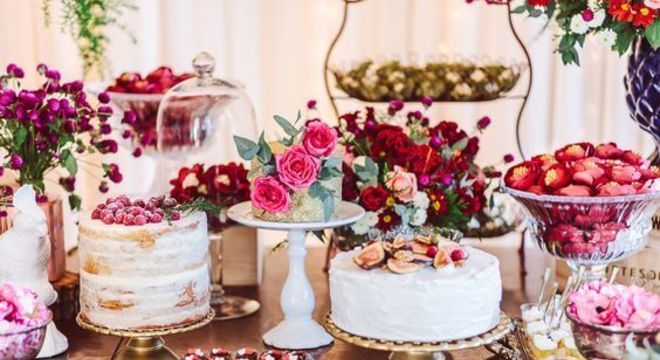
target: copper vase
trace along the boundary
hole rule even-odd
[[[63,213],[63,203],[59,196],[52,195],[48,197],[48,202],[38,204],[44,211],[46,215],[48,224],[50,245],[50,256],[48,264],[48,273],[49,281],[53,282],[58,280],[65,274],[65,262],[66,256],[64,240]],[[8,216],[0,218],[0,235],[8,230],[12,225],[12,220],[16,210],[12,207],[7,207]]]

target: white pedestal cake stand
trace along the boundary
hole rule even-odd
[[[364,210],[358,205],[347,202],[338,203],[335,214],[331,220],[326,222],[288,223],[263,221],[252,216],[251,202],[244,202],[236,205],[229,209],[227,214],[232,220],[247,226],[263,229],[288,231],[288,249],[289,269],[287,278],[281,292],[280,305],[285,319],[263,335],[264,343],[274,347],[284,349],[311,349],[327,345],[333,342],[333,337],[328,334],[323,327],[312,319],[312,315],[315,305],[314,293],[305,271],[305,240],[307,232],[333,228],[350,224],[356,222],[364,216]]]

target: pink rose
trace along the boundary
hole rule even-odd
[[[337,131],[331,127],[319,120],[307,122],[305,131],[302,137],[302,143],[309,154],[319,157],[328,157],[335,149],[338,139]]]
[[[594,182],[602,177],[606,173],[599,164],[600,160],[596,158],[588,158],[577,162],[572,168],[574,172],[573,175],[573,180],[579,183],[591,186]]]
[[[287,212],[290,209],[291,201],[288,191],[285,186],[281,184],[278,180],[270,176],[260,177],[254,180],[253,187],[251,194],[251,199],[252,203],[256,208],[261,209],[269,213]]]
[[[656,10],[660,9],[660,0],[645,0],[644,3],[645,6],[652,9]]]
[[[417,180],[415,174],[403,171],[400,167],[395,167],[395,171],[388,172],[385,176],[385,185],[401,202],[406,203],[412,201],[417,191]]]
[[[276,161],[278,177],[281,182],[295,191],[308,188],[317,179],[321,164],[321,161],[307,152],[303,146],[297,145],[290,148],[282,155],[276,156]]]
[[[596,291],[585,289],[580,289],[570,295],[569,312],[581,322],[594,325],[610,325],[616,320],[615,313],[615,307],[610,297]]]

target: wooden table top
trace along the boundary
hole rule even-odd
[[[168,346],[177,353],[182,354],[190,347],[199,347],[205,349],[219,346],[233,350],[243,347],[266,348],[261,339],[262,334],[277,324],[283,318],[279,306],[279,294],[287,273],[286,252],[281,250],[266,256],[264,266],[265,271],[262,285],[258,287],[238,288],[226,288],[227,293],[257,298],[263,306],[259,312],[249,317],[235,320],[215,322],[201,329],[188,333],[165,337]],[[531,246],[526,247],[524,260],[527,273],[522,272],[522,259],[519,255],[519,236],[514,236],[507,239],[485,240],[474,245],[488,251],[498,257],[500,261],[504,287],[502,309],[512,316],[519,316],[519,305],[536,296],[544,269],[553,263],[550,259]],[[120,339],[112,337],[94,334],[80,329],[72,319],[57,322],[57,326],[69,339],[70,349],[66,355],[58,357],[58,359],[109,359]],[[329,310],[328,282],[327,275],[323,270],[325,255],[325,248],[310,248],[306,264],[307,271],[316,295],[315,319],[321,321]],[[313,351],[314,358],[325,360],[356,360],[387,359],[388,353],[380,351],[363,349],[337,340],[333,345]],[[491,353],[482,348],[451,353],[455,359],[488,359]]]

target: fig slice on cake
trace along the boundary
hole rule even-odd
[[[404,274],[414,272],[422,269],[422,265],[412,262],[392,258],[387,261],[387,267],[391,272],[399,274]]]
[[[373,242],[362,249],[354,258],[354,262],[359,266],[364,269],[371,269],[380,265],[383,263],[386,257],[385,255],[385,251],[381,242]]]

